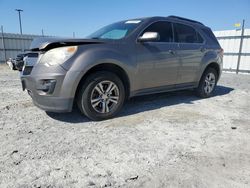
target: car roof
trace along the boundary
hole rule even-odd
[[[197,26],[201,26],[206,27],[204,24],[198,21],[182,17],[176,16],[171,15],[171,16],[164,17],[162,16],[145,17],[139,18],[129,19],[125,21],[133,20],[137,20],[148,21],[150,22],[151,21],[163,20],[176,21]]]

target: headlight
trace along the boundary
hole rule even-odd
[[[64,63],[66,61],[71,57],[74,55],[77,50],[77,46],[69,46],[67,47],[61,47],[50,50],[45,53],[41,58],[39,62],[45,64],[47,66],[51,66]]]

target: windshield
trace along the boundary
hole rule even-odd
[[[141,22],[141,20],[127,20],[129,21],[125,21],[112,24],[104,27],[95,32],[86,38],[93,39],[121,39],[125,37],[131,33]]]

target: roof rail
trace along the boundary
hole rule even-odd
[[[172,16],[168,16],[168,18],[172,18],[182,20],[191,22],[196,23],[203,25],[205,25],[203,23],[190,19],[185,18],[177,16],[176,16],[170,15]]]

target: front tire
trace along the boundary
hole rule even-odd
[[[98,121],[111,118],[115,116],[119,112],[123,105],[125,98],[125,91],[123,83],[119,77],[115,74],[107,71],[101,71],[92,74],[86,79],[78,94],[77,99],[77,103],[80,110],[83,113],[92,120]]]
[[[198,96],[202,98],[206,98],[211,97],[217,84],[218,78],[218,74],[216,70],[212,68],[208,68],[203,74],[200,80],[198,88],[196,90],[197,97]]]

